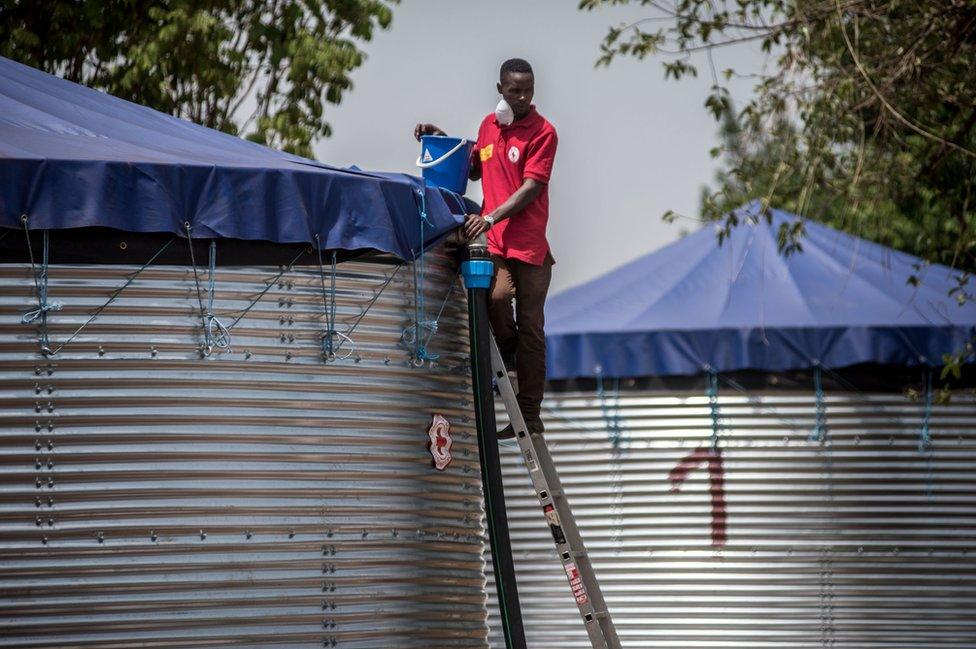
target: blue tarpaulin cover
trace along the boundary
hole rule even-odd
[[[793,222],[797,216],[773,209],[769,225],[755,203],[739,210],[739,217],[750,222],[733,229],[729,238],[720,246],[714,230],[708,227],[594,280],[554,296],[546,307],[549,378],[643,377],[699,374],[708,366],[719,372],[746,370],[779,371],[809,369],[816,364],[836,368],[865,363],[912,365],[942,365],[944,354],[960,353],[973,338],[976,321],[976,303],[961,303],[949,293],[962,273],[940,265],[926,265],[917,258],[807,220],[802,252],[785,257],[778,251],[777,236],[781,224]],[[918,268],[919,286],[907,283]]]
[[[410,260],[419,249],[420,232],[418,210],[420,192],[425,190],[428,223],[424,235],[426,245],[462,223],[463,204],[454,196],[423,186],[420,180],[401,174],[382,174],[338,168],[262,146],[82,86],[0,57],[0,227],[22,228],[21,216],[27,215],[30,229],[57,229],[99,226],[126,231],[185,233],[184,222],[191,223],[193,238],[229,238],[287,243],[314,243],[318,233],[323,249],[350,250],[372,249]]]

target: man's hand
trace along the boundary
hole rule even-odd
[[[490,229],[489,225],[482,216],[475,214],[469,214],[463,226],[465,238],[469,241],[486,232]]]
[[[424,123],[419,123],[415,126],[414,137],[419,141],[422,135],[437,135],[444,136],[447,134],[441,129],[434,124]]]

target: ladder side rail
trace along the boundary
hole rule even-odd
[[[543,436],[538,434],[530,434],[540,468],[545,475],[554,496],[554,501],[566,538],[577,540],[570,551],[579,569],[581,579],[592,602],[609,648],[619,647],[619,640],[601,589],[598,582],[589,556],[563,488],[547,445]]]
[[[568,502],[563,491],[553,460],[543,437],[538,434],[529,434],[512,385],[493,335],[491,345],[492,367],[497,386],[515,432],[515,436],[534,489],[550,529],[555,546],[592,646],[596,649],[619,649],[620,645],[614,625]]]

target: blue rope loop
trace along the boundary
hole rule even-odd
[[[822,383],[822,376],[821,365],[815,361],[814,364],[813,375],[815,395],[815,422],[807,441],[823,443],[827,433],[825,405],[825,396]]]
[[[175,236],[168,241],[146,262],[121,285],[113,291],[109,298],[93,311],[86,321],[76,328],[57,348],[52,350],[48,349],[45,353],[49,356],[54,356],[58,354],[66,347],[83,331],[110,305],[120,296],[122,292],[138,278],[140,274],[154,262],[176,239]],[[53,305],[54,310],[60,310],[60,305]]]
[[[612,431],[611,444],[615,450],[619,450],[622,440],[622,428],[620,410],[620,381],[619,377],[614,377],[613,384],[613,392],[615,405],[611,422],[611,433]]]
[[[427,319],[424,288],[426,276],[425,255],[425,226],[434,228],[427,215],[426,200],[426,180],[418,191],[419,231],[420,237],[418,247],[418,251],[415,255],[413,268],[414,288],[414,322],[402,330],[401,339],[405,344],[413,346],[413,365],[420,367],[426,362],[432,362],[439,359],[439,355],[430,353],[427,346],[432,338],[437,332],[439,316],[432,320]]]
[[[24,313],[21,320],[23,324],[29,324],[39,319],[39,330],[38,334],[41,353],[46,356],[51,354],[47,319],[49,311],[60,311],[63,306],[59,303],[48,303],[49,238],[49,230],[43,230],[43,243],[42,264],[39,276],[35,267],[27,218],[25,215],[22,220],[27,238],[27,242],[32,272],[34,278],[36,291],[38,298],[38,308]]]
[[[420,250],[423,251],[425,241],[423,237],[423,227],[426,223],[427,227],[434,228],[433,224],[429,220],[426,207],[426,188],[427,190],[426,180],[422,180],[422,188],[418,190],[419,206],[419,214],[421,222],[421,238],[419,244]]]
[[[926,497],[929,502],[933,502],[934,492],[934,472],[932,439],[930,425],[933,400],[933,368],[928,365],[925,376],[925,399],[922,425],[919,433],[918,446],[918,451],[926,456]]]
[[[355,342],[346,334],[341,333],[336,329],[337,317],[337,251],[332,251],[330,262],[330,288],[326,290],[325,277],[325,269],[322,256],[320,237],[315,234],[319,266],[319,271],[325,321],[325,330],[321,337],[321,356],[325,362],[348,359],[355,352]],[[345,353],[339,357],[338,353],[344,342],[350,343]]]
[[[39,298],[39,308],[24,313],[21,320],[23,324],[30,324],[48,312],[53,311],[60,311],[63,306],[59,303],[46,304],[46,296]]]
[[[918,446],[918,451],[922,454],[931,450],[932,442],[930,426],[933,396],[933,369],[930,365],[927,369],[925,377],[925,384],[924,407],[922,425],[919,433]]]
[[[614,377],[612,392],[608,394],[604,384],[604,377],[601,364],[596,366],[597,391],[603,417],[606,423],[608,438],[614,451],[619,451],[622,439],[622,427],[619,409],[619,377]],[[611,398],[615,401],[615,406],[612,410],[609,402]]]
[[[336,359],[336,346],[334,342],[338,335],[335,325],[336,319],[336,272],[337,260],[336,251],[332,252],[331,258],[330,289],[326,290],[325,275],[320,236],[315,233],[316,247],[317,253],[325,323],[325,330],[321,337],[321,356],[327,362]]]
[[[200,350],[203,357],[208,357],[211,353],[214,346],[223,347],[229,346],[230,339],[228,330],[213,314],[213,303],[215,288],[216,258],[216,243],[212,240],[209,249],[209,289],[208,306],[204,308],[202,293],[193,245],[192,232],[192,224],[186,220],[184,226],[198,300],[203,327],[204,337],[204,342]]]
[[[710,446],[713,451],[717,451],[719,447],[721,423],[720,420],[720,407],[718,401],[718,373],[710,366],[706,366],[706,393],[709,403],[711,419],[711,429]]]
[[[439,323],[447,304],[453,294],[457,284],[457,279],[459,271],[453,276],[443,299],[433,320],[426,320],[422,321],[422,328],[427,331],[427,335],[422,341],[420,347],[422,352],[421,355],[427,359],[432,360],[437,360],[440,355],[432,354],[428,351],[428,346],[432,338],[438,331],[439,327]],[[413,324],[402,330],[401,339],[406,345],[414,345],[416,341],[417,329]],[[422,365],[422,360],[416,363],[418,366]]]
[[[211,241],[209,248],[208,301],[207,309],[204,317],[205,355],[209,356],[214,347],[225,349],[230,348],[230,332],[222,322],[215,316],[213,307],[215,295],[216,269],[216,241]]]

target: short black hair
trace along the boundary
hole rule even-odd
[[[512,58],[505,61],[501,66],[499,75],[499,81],[503,80],[506,74],[513,73],[525,73],[534,75],[532,67],[526,60],[519,58]]]

